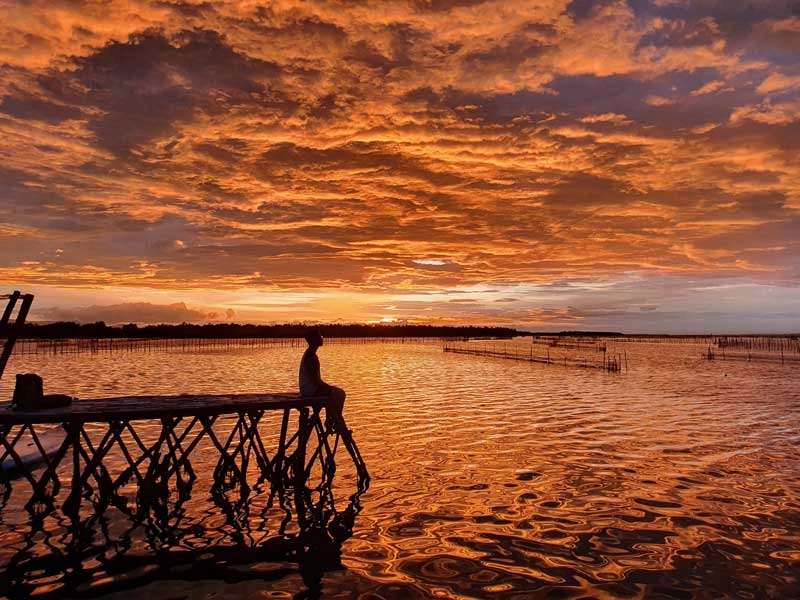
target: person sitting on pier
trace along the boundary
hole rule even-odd
[[[346,395],[343,389],[330,385],[322,380],[320,370],[320,362],[316,353],[318,348],[324,344],[320,329],[312,328],[307,331],[305,336],[308,346],[301,359],[299,371],[299,385],[301,397],[305,399],[323,397],[329,399],[326,408],[326,429],[333,431],[341,416]]]

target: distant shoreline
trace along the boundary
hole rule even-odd
[[[799,338],[799,333],[769,334],[715,333],[689,334],[628,334],[610,331],[579,331],[575,330],[555,332],[529,331],[505,327],[417,325],[405,324],[286,324],[259,325],[227,323],[197,325],[188,323],[149,325],[140,326],[132,324],[110,326],[102,322],[85,324],[70,322],[27,323],[18,337],[26,339],[126,338],[139,339],[181,339],[302,338],[309,326],[319,327],[324,336],[332,338],[497,338],[508,339],[521,336],[558,337],[660,339],[701,339],[725,337],[744,337]],[[0,338],[5,333],[0,330]]]
[[[139,326],[135,324],[111,326],[101,322],[88,324],[69,322],[59,322],[46,324],[28,323],[24,327],[19,338],[34,339],[116,338],[157,339],[171,338],[212,339],[303,338],[308,327],[318,327],[326,338],[431,338],[454,337],[511,338],[531,334],[517,329],[502,327],[410,325],[384,324],[284,324],[264,325],[242,324],[167,324]]]

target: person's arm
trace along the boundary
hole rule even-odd
[[[324,383],[321,377],[320,364],[319,357],[314,353],[309,359],[309,375],[314,384],[318,387]]]

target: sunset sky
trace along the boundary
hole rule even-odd
[[[36,293],[33,319],[123,322],[415,321],[448,324],[497,324],[541,330],[611,329],[629,332],[800,332],[800,2],[793,0],[565,0],[249,1],[232,2],[158,1],[0,0],[0,293],[16,289]]]

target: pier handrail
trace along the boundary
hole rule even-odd
[[[12,353],[15,344],[27,317],[29,310],[34,298],[33,294],[24,294],[16,290],[10,294],[3,294],[0,298],[9,300],[0,320],[0,335],[7,331],[6,337],[0,357],[0,378],[2,378],[5,368]],[[13,311],[17,303],[21,298],[22,302],[18,310],[14,323],[10,326],[9,325]]]

